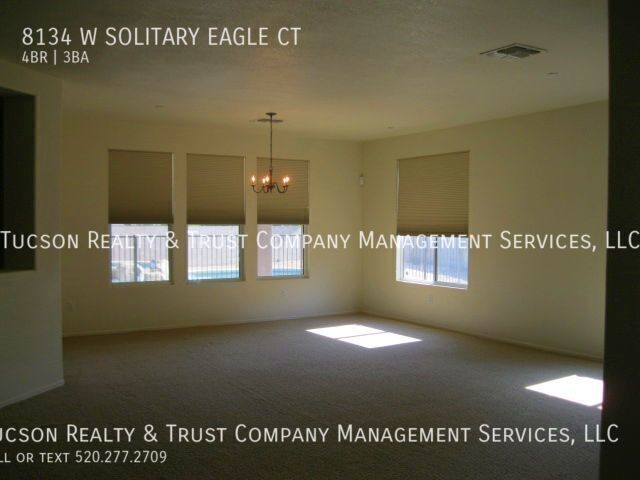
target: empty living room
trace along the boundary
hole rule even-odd
[[[615,0],[272,0],[98,0],[2,0],[0,11],[0,479],[520,479],[623,480],[640,478],[637,459],[640,419],[635,401],[640,383],[640,161],[640,61],[634,2]]]

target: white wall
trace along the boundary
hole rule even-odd
[[[68,335],[156,328],[255,321],[358,311],[360,306],[361,278],[361,256],[357,248],[334,251],[312,250],[309,254],[309,279],[256,280],[256,246],[252,240],[247,246],[245,257],[246,280],[241,282],[210,282],[191,284],[186,283],[186,249],[174,251],[174,285],[111,286],[110,282],[109,253],[105,250],[73,250],[63,252],[63,291],[64,333]],[[88,229],[108,233],[108,149],[169,151],[175,154],[175,229],[181,245],[185,246],[186,182],[186,153],[241,155],[246,157],[247,174],[255,170],[256,158],[268,154],[268,129],[236,130],[195,127],[176,124],[138,124],[124,119],[67,113],[63,121],[62,195],[64,232],[85,235]],[[275,130],[274,156],[310,160],[310,233],[357,233],[362,221],[361,189],[358,184],[361,167],[361,146],[353,142],[323,141],[286,135]],[[255,239],[256,221],[256,196],[249,187],[246,192],[247,218],[246,234]]]
[[[36,251],[36,271],[0,272],[0,406],[15,402],[59,385],[63,383],[60,298],[59,254],[55,251]],[[59,133],[61,94],[60,82],[51,78],[17,66],[0,61],[0,86],[36,96],[36,233],[56,233],[59,228],[58,174],[59,162]]]
[[[406,284],[395,281],[395,252],[382,250],[310,251],[310,279],[282,280],[256,280],[256,246],[250,241],[245,256],[245,282],[186,284],[186,251],[177,251],[174,256],[174,285],[110,286],[108,251],[81,251],[63,252],[63,302],[65,335],[276,319],[364,310],[368,312],[550,349],[601,358],[603,341],[605,251],[504,251],[494,241],[492,249],[471,251],[469,290]],[[470,150],[470,232],[499,234],[502,230],[527,233],[587,233],[601,241],[606,225],[607,105],[599,103],[359,144],[276,134],[276,156],[311,160],[311,233],[353,233],[361,229],[385,233],[395,232],[396,159],[465,150]],[[78,113],[65,115],[63,133],[63,231],[82,234],[89,230],[107,231],[107,149],[112,148],[173,151],[176,159],[175,228],[184,246],[185,214],[185,157],[187,152],[246,155],[248,172],[254,170],[255,158],[265,154],[266,132],[136,123],[121,119]],[[255,235],[256,195],[247,190],[247,234]],[[357,180],[363,170],[367,186],[359,188]]]
[[[601,102],[575,107],[436,131],[369,142],[364,145],[364,229],[384,233],[395,233],[396,159],[467,150],[470,154],[470,233],[492,233],[495,237],[503,230],[526,233],[587,233],[602,241],[606,227],[607,135],[607,104]],[[470,253],[468,290],[407,284],[395,281],[395,252],[390,250],[365,250],[363,261],[363,307],[365,311],[441,327],[595,357],[602,357],[603,347],[605,273],[605,251],[601,247],[597,253],[578,251],[512,251],[499,249],[497,241],[490,250],[475,250]]]

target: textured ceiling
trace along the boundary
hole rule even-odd
[[[301,1],[115,0],[106,1],[64,0],[49,2],[29,0],[3,0],[0,5],[0,57],[18,63],[23,49],[20,32],[23,26],[66,26],[74,31],[81,26],[186,26],[252,26],[302,26],[298,47],[210,47],[204,44],[197,47],[95,47],[88,49],[91,65],[34,67],[65,79],[65,108],[129,115],[146,120],[215,124],[252,128],[264,127],[249,121],[272,109],[287,121],[278,128],[320,137],[362,140],[474,122],[600,100],[607,98],[607,21],[605,0],[415,0],[404,1],[352,0]],[[483,57],[478,53],[515,42],[542,47],[548,52],[520,61],[506,61]]]

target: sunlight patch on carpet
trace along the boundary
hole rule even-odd
[[[306,330],[308,332],[355,345],[370,349],[410,343],[422,341],[420,339],[402,335],[356,324],[350,324],[338,326]]]
[[[377,333],[383,333],[383,331],[381,330],[356,324],[350,324],[333,327],[330,327],[307,330],[308,332],[334,339]]]
[[[597,379],[575,375],[569,376],[534,385],[527,386],[526,389],[534,391],[558,398],[587,406],[596,406],[602,404],[603,396],[603,381]]]
[[[382,333],[372,334],[352,337],[342,338],[338,339],[341,341],[353,344],[367,348],[376,348],[415,342],[422,341],[419,339],[389,332],[384,332]]]

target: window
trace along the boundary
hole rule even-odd
[[[240,233],[245,220],[244,194],[245,190],[244,173],[244,157],[203,154],[187,154],[187,207],[188,237],[188,261],[187,276],[189,282],[236,279],[242,279],[242,259],[244,237]]]
[[[241,253],[243,245],[243,240],[240,236],[240,229],[239,225],[225,226],[197,225],[188,225],[188,280],[196,282],[210,280],[241,279]]]
[[[172,153],[109,150],[109,220],[111,231],[111,275],[112,283],[150,283],[167,282],[171,281],[169,246],[169,227],[173,222],[173,157]]]
[[[446,236],[406,236],[399,239],[397,254],[397,280],[413,283],[452,286],[463,288],[468,287],[468,241],[466,237]]]
[[[468,284],[468,221],[469,199],[469,151],[398,160],[397,225],[398,242],[397,257],[397,280],[415,283],[451,286],[466,288]]]
[[[305,255],[303,243],[303,235],[306,227],[302,225],[258,225],[258,235],[257,239],[258,253],[258,277],[301,277],[305,275]]]
[[[111,224],[111,283],[132,283],[165,282],[170,281],[168,238],[169,225],[151,225]]]
[[[258,227],[257,238],[258,256],[258,277],[264,278],[303,277],[308,274],[303,238],[309,223],[309,162],[305,160],[273,159],[274,176],[282,177],[289,176],[291,180],[287,193],[281,194],[277,193],[259,194],[257,201]],[[267,171],[269,163],[268,159],[258,158],[258,173]]]

